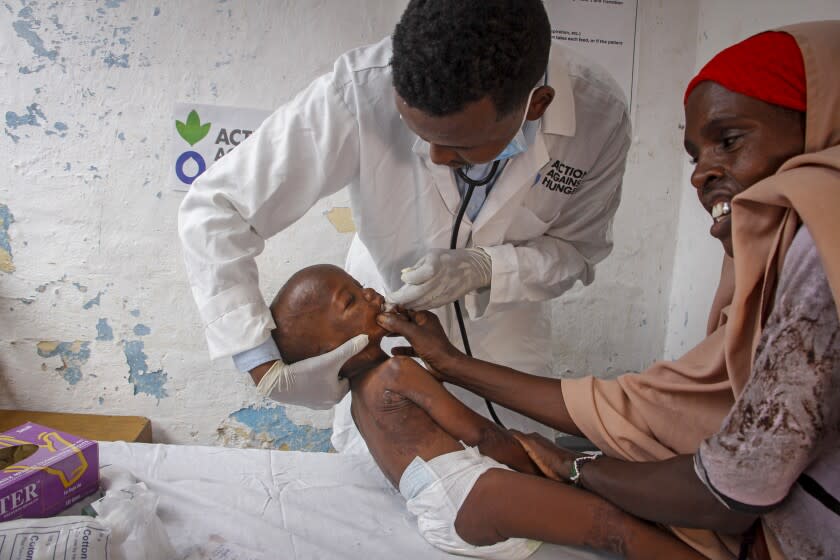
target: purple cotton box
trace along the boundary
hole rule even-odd
[[[97,490],[99,483],[99,458],[97,442],[78,437],[30,422],[0,434],[0,448],[7,448],[21,445],[32,444],[38,447],[34,454],[0,471],[0,522],[23,517],[47,517],[57,513]]]

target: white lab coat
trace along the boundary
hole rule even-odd
[[[264,241],[296,221],[320,199],[347,186],[358,233],[348,257],[348,271],[364,284],[391,290],[399,289],[401,269],[412,265],[431,248],[447,248],[460,197],[450,168],[433,164],[428,157],[429,146],[406,127],[395,108],[389,63],[391,56],[390,39],[351,51],[339,57],[332,72],[319,78],[271,116],[246,141],[197,179],[180,206],[179,225],[188,277],[203,321],[212,359],[254,348],[267,338],[274,324],[259,289],[255,257],[263,250]],[[482,246],[492,259],[491,290],[466,296],[467,328],[473,353],[477,357],[540,375],[551,375],[550,321],[542,303],[563,293],[578,279],[587,284],[593,280],[594,266],[612,250],[611,223],[619,202],[631,127],[622,90],[605,71],[554,43],[546,78],[557,94],[542,118],[541,128],[529,150],[510,161],[487,198],[474,223],[465,216],[460,231],[459,246]],[[450,305],[440,315],[455,343],[461,342]],[[513,412],[501,414],[507,425],[534,430]],[[349,427],[349,414],[337,414],[337,434]],[[483,401],[474,397],[473,408],[484,412]]]

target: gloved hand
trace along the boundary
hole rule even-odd
[[[257,388],[261,395],[286,404],[299,405],[314,409],[329,409],[341,400],[349,390],[349,380],[339,377],[339,372],[346,362],[365,348],[368,344],[368,335],[360,334],[330,352],[288,365],[280,360],[276,361],[260,381]]]
[[[433,309],[452,302],[473,291],[490,286],[492,265],[490,256],[481,248],[468,248],[470,249],[432,250],[412,267],[403,270],[401,278],[405,285],[388,297],[389,301],[410,309],[419,310]]]

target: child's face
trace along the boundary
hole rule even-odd
[[[371,288],[363,288],[359,282],[339,268],[331,268],[323,277],[323,287],[327,292],[328,307],[321,313],[323,344],[335,347],[359,334],[368,334],[371,344],[376,343],[377,348],[386,331],[376,322],[377,315],[382,312],[384,297]]]
[[[376,317],[382,310],[384,298],[372,289],[365,289],[354,279],[340,268],[330,265],[317,265],[303,270],[300,277],[289,281],[272,304],[272,312],[278,327],[273,333],[279,348],[291,344],[287,351],[293,361],[329,352],[359,334],[368,334],[369,345],[345,364],[340,373],[349,375],[382,357],[381,340],[387,333],[376,321]],[[289,351],[293,346],[298,352]]]

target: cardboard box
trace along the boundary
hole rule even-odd
[[[4,455],[10,456],[16,451],[20,460],[0,470],[0,522],[23,517],[47,517],[57,513],[97,490],[99,483],[99,458],[97,442],[78,437],[43,426],[29,422],[0,434],[0,451],[6,449]],[[22,449],[17,446],[28,446]]]

